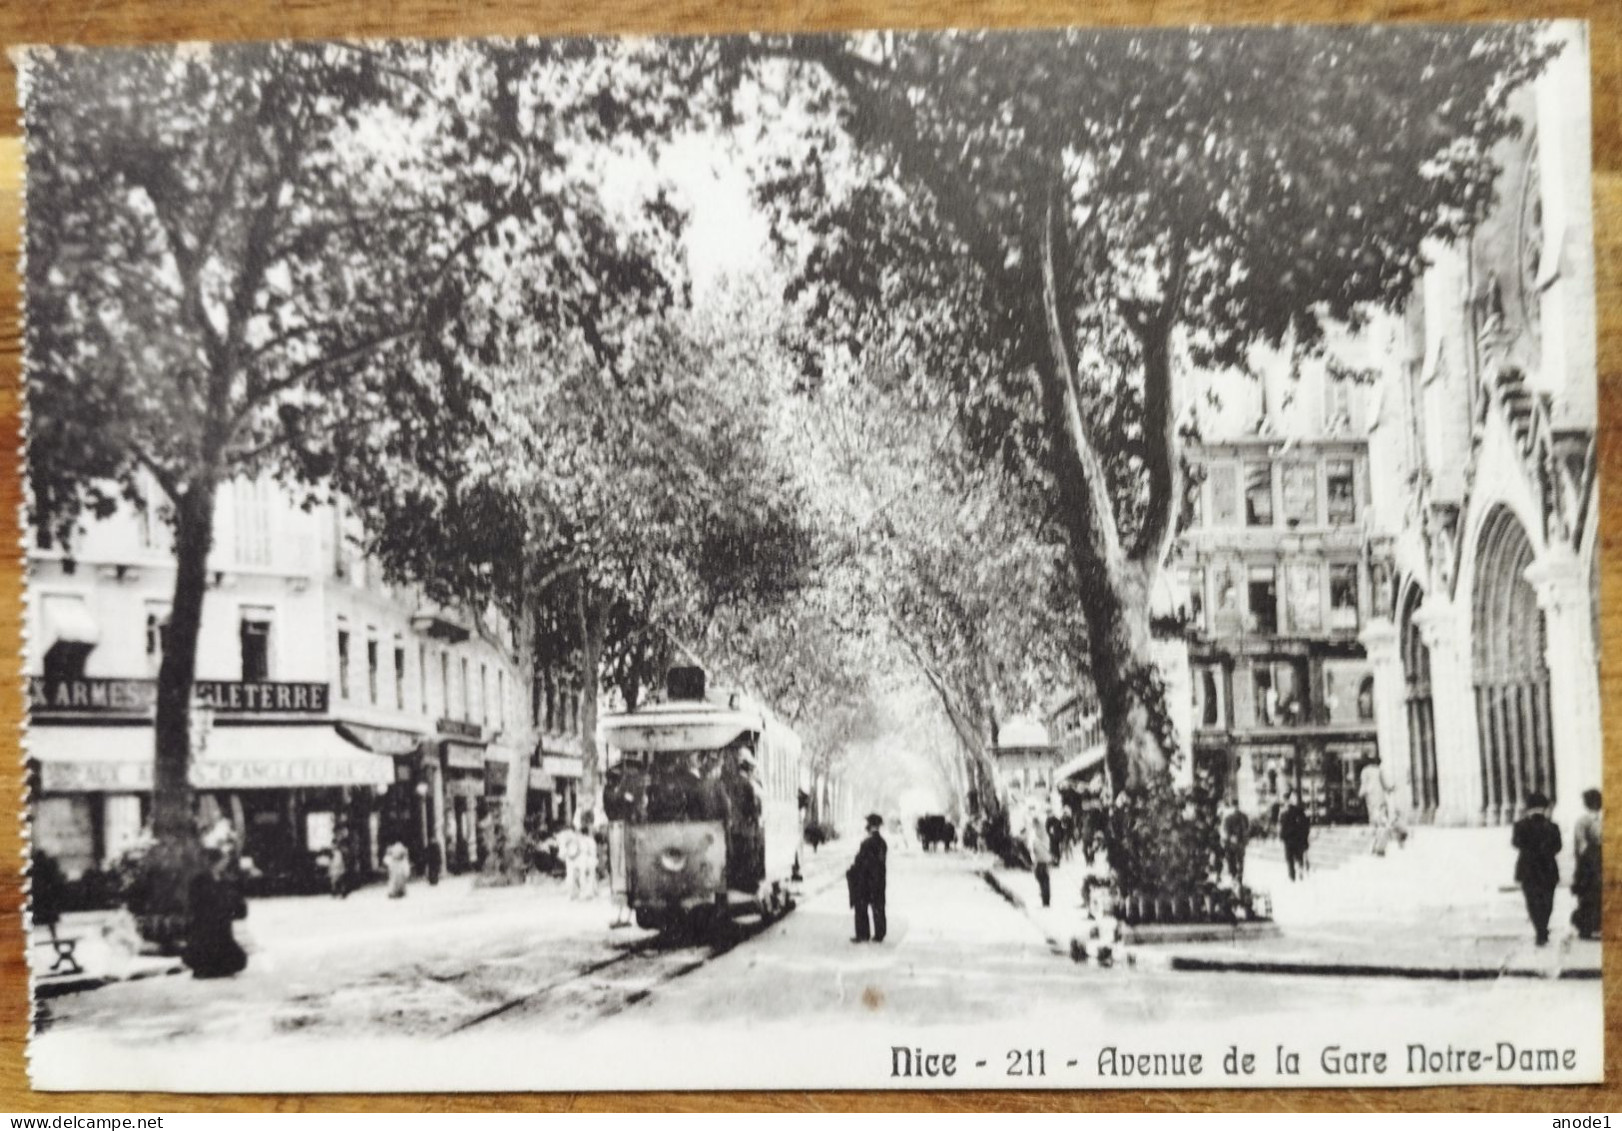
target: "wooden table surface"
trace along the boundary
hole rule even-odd
[[[843,0],[819,5],[778,0],[601,0],[595,5],[427,0],[100,0],[8,0],[0,6],[0,43],[147,43],[179,40],[602,33],[702,33],[758,29],[833,30],[867,27],[1038,26],[1078,22],[1113,25],[1358,20],[1446,21],[1571,16],[1592,21],[1594,180],[1600,325],[1603,617],[1605,729],[1610,737],[1604,791],[1622,797],[1622,710],[1618,697],[1622,639],[1622,408],[1611,396],[1622,392],[1622,0],[1102,0],[1068,4],[1055,0],[935,0]],[[0,943],[0,1111],[595,1110],[599,1109],[690,1110],[1056,1110],[1196,1111],[1211,1110],[1539,1110],[1574,1113],[1622,1110],[1622,1028],[1618,992],[1622,946],[1606,947],[1607,1086],[1541,1089],[1514,1087],[1262,1091],[667,1093],[410,1096],[309,1096],[255,1097],[32,1093],[25,1074],[28,988],[20,921],[22,843],[20,821],[0,820]],[[0,62],[0,451],[18,452],[21,440],[18,251],[22,159],[13,69]],[[23,712],[19,658],[22,558],[16,551],[0,565],[0,712],[7,751],[14,751]],[[22,495],[18,462],[0,468],[0,545],[20,546],[15,524]],[[1615,876],[1622,853],[1622,821],[1611,821],[1606,836],[1612,868],[1605,931],[1616,940],[1622,917]],[[0,757],[0,796],[22,800],[19,759]]]

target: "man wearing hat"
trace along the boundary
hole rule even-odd
[[[847,873],[850,901],[855,917],[855,935],[852,942],[884,942],[887,929],[885,906],[887,871],[887,844],[880,832],[883,822],[879,815],[871,814],[866,819],[867,835],[860,846],[855,861]]]
[[[1514,824],[1512,842],[1518,853],[1514,879],[1521,886],[1529,916],[1536,933],[1537,946],[1547,945],[1554,895],[1559,883],[1559,856],[1562,846],[1561,830],[1548,817],[1549,799],[1541,792],[1533,792],[1526,799],[1526,814]]]

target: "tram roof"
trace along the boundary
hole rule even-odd
[[[745,734],[759,733],[765,729],[765,718],[758,712],[700,701],[675,701],[645,706],[633,712],[606,716],[599,722],[599,731],[603,740],[621,750],[661,752],[724,748]]]

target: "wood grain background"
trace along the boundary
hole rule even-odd
[[[409,0],[6,0],[0,3],[0,43],[149,43],[179,40],[603,33],[702,33],[750,30],[834,30],[867,27],[1037,26],[1076,23],[1126,25],[1303,21],[1440,21],[1572,17],[1592,21],[1595,193],[1600,332],[1604,700],[1608,741],[1604,791],[1622,798],[1622,547],[1622,318],[1622,0],[1105,0],[1067,4],[1057,0],[841,0],[820,4],[782,0],[598,0],[598,4],[490,3]],[[151,1094],[41,1094],[30,1091],[26,1074],[27,982],[20,924],[22,839],[20,819],[0,821],[0,1111],[604,1110],[1101,1110],[1150,1111],[1429,1110],[1593,1112],[1622,1108],[1622,1026],[1618,990],[1622,945],[1606,947],[1606,1087],[1246,1091],[633,1093],[515,1095],[230,1097]],[[0,452],[19,451],[21,438],[18,252],[22,159],[13,68],[0,59]],[[19,641],[22,559],[16,549],[0,558],[0,796],[20,799],[21,779],[16,743],[22,717]],[[1607,932],[1614,941],[1622,930],[1622,819],[1613,817],[1608,829]],[[0,465],[0,545],[18,547],[17,516],[22,495],[18,461]]]

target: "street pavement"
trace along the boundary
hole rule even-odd
[[[1314,868],[1298,881],[1291,881],[1276,842],[1255,841],[1247,858],[1245,883],[1271,901],[1275,927],[1250,936],[1186,944],[1167,942],[1129,948],[1136,962],[1187,969],[1330,975],[1353,973],[1406,978],[1493,978],[1503,976],[1580,979],[1600,977],[1600,942],[1576,939],[1569,926],[1572,900],[1568,887],[1557,892],[1551,947],[1535,947],[1519,888],[1512,882],[1514,859],[1507,829],[1419,829],[1403,848],[1393,846],[1381,857],[1370,852],[1372,832],[1364,826],[1318,830]],[[1079,855],[1053,869],[1051,908],[1041,908],[1034,877],[1026,871],[987,867],[991,882],[1035,923],[1056,950],[1068,953],[1070,940],[1084,933],[1085,916],[1079,893],[1083,865]]]
[[[1598,983],[1505,978],[1485,983],[1180,971],[1152,961],[1080,966],[1048,946],[1043,929],[985,882],[986,857],[895,849],[890,855],[889,936],[884,944],[855,944],[841,873],[855,846],[846,842],[809,858],[803,902],[787,916],[707,940],[669,940],[635,928],[615,928],[609,899],[573,904],[552,881],[513,888],[478,888],[464,878],[432,888],[414,883],[407,898],[391,902],[375,887],[342,901],[314,898],[255,900],[246,924],[253,953],[247,971],[232,979],[200,982],[184,975],[123,982],[41,1001],[32,1058],[37,1081],[74,1084],[141,1079],[172,1067],[176,1087],[327,1087],[564,1086],[562,1081],[525,1075],[584,1049],[610,1048],[648,1027],[680,1034],[683,1049],[698,1032],[751,1033],[774,1048],[784,1028],[811,1041],[846,1032],[882,1051],[897,1033],[1063,1033],[1093,1041],[1200,1042],[1208,1049],[1250,1033],[1303,1033],[1332,1024],[1335,1035],[1379,1033],[1437,1039],[1496,1030],[1507,1016],[1598,1027],[1601,1016]],[[375,1050],[377,1079],[338,1069],[326,1049],[358,1047]],[[490,1061],[473,1050],[527,1047],[556,1051],[536,1062]],[[602,1067],[606,1083],[652,1086],[635,1064]],[[743,1083],[715,1065],[712,1086]],[[705,1077],[679,1074],[677,1081],[696,1085]],[[445,1059],[458,1046],[473,1059]]]

